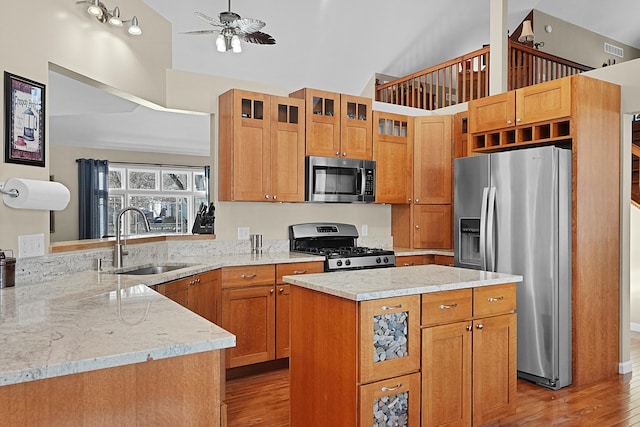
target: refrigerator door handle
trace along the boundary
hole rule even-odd
[[[485,187],[483,190],[481,210],[480,223],[480,250],[481,270],[487,270],[486,245],[486,237],[487,209],[489,188]]]
[[[496,269],[496,257],[494,227],[494,223],[496,207],[496,187],[490,187],[489,191],[487,213],[487,234],[486,238],[487,242],[487,264],[488,270],[494,272]]]

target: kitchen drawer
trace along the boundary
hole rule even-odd
[[[366,383],[420,370],[420,300],[419,295],[412,295],[365,301],[360,303],[360,383]]]
[[[288,275],[310,274],[315,273],[320,273],[324,272],[324,261],[314,261],[312,262],[286,263],[276,265],[276,270],[277,284],[284,284],[282,277]]]
[[[422,294],[422,303],[421,322],[422,326],[450,323],[471,318],[473,314],[473,289],[462,289],[456,290],[438,292]]]
[[[359,426],[363,427],[383,425],[398,425],[414,427],[420,426],[420,373],[409,374],[365,385],[361,385],[359,389],[359,396],[360,418]],[[387,418],[388,423],[384,423],[380,416]]]
[[[222,289],[271,284],[275,284],[275,269],[273,264],[268,264],[266,265],[253,265],[234,267],[228,267],[222,268]]]
[[[502,313],[506,313],[514,311],[516,307],[516,283],[473,288],[474,310],[474,317],[488,316]]]
[[[409,266],[431,264],[431,259],[429,255],[407,255],[403,256],[396,256],[396,267],[404,267]]]

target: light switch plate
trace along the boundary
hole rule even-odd
[[[248,227],[238,227],[238,240],[249,240],[250,236],[250,228]]]
[[[19,250],[19,257],[22,258],[30,257],[43,256],[44,254],[44,234],[36,234],[32,235],[22,235],[18,236]]]

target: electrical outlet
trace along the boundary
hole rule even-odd
[[[43,256],[44,254],[44,234],[36,234],[32,235],[24,235],[18,236],[19,250],[19,257],[22,258],[30,257]]]
[[[368,224],[362,224],[361,228],[361,232],[362,236],[368,236]]]
[[[238,240],[249,240],[250,236],[250,228],[248,227],[238,227]]]

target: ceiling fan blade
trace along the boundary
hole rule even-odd
[[[218,20],[200,12],[194,12],[194,14],[198,17],[211,25],[218,26],[222,26],[222,25]]]
[[[230,25],[231,27],[236,28],[240,31],[244,33],[253,33],[258,31],[262,29],[266,24],[262,21],[257,19],[249,18],[243,18],[232,22]]]
[[[219,33],[219,30],[198,30],[194,31],[181,32],[178,34],[195,35],[203,35],[214,34]]]
[[[242,39],[247,42],[258,44],[274,45],[276,42],[274,38],[268,34],[258,31],[250,33],[241,33],[237,35]]]

